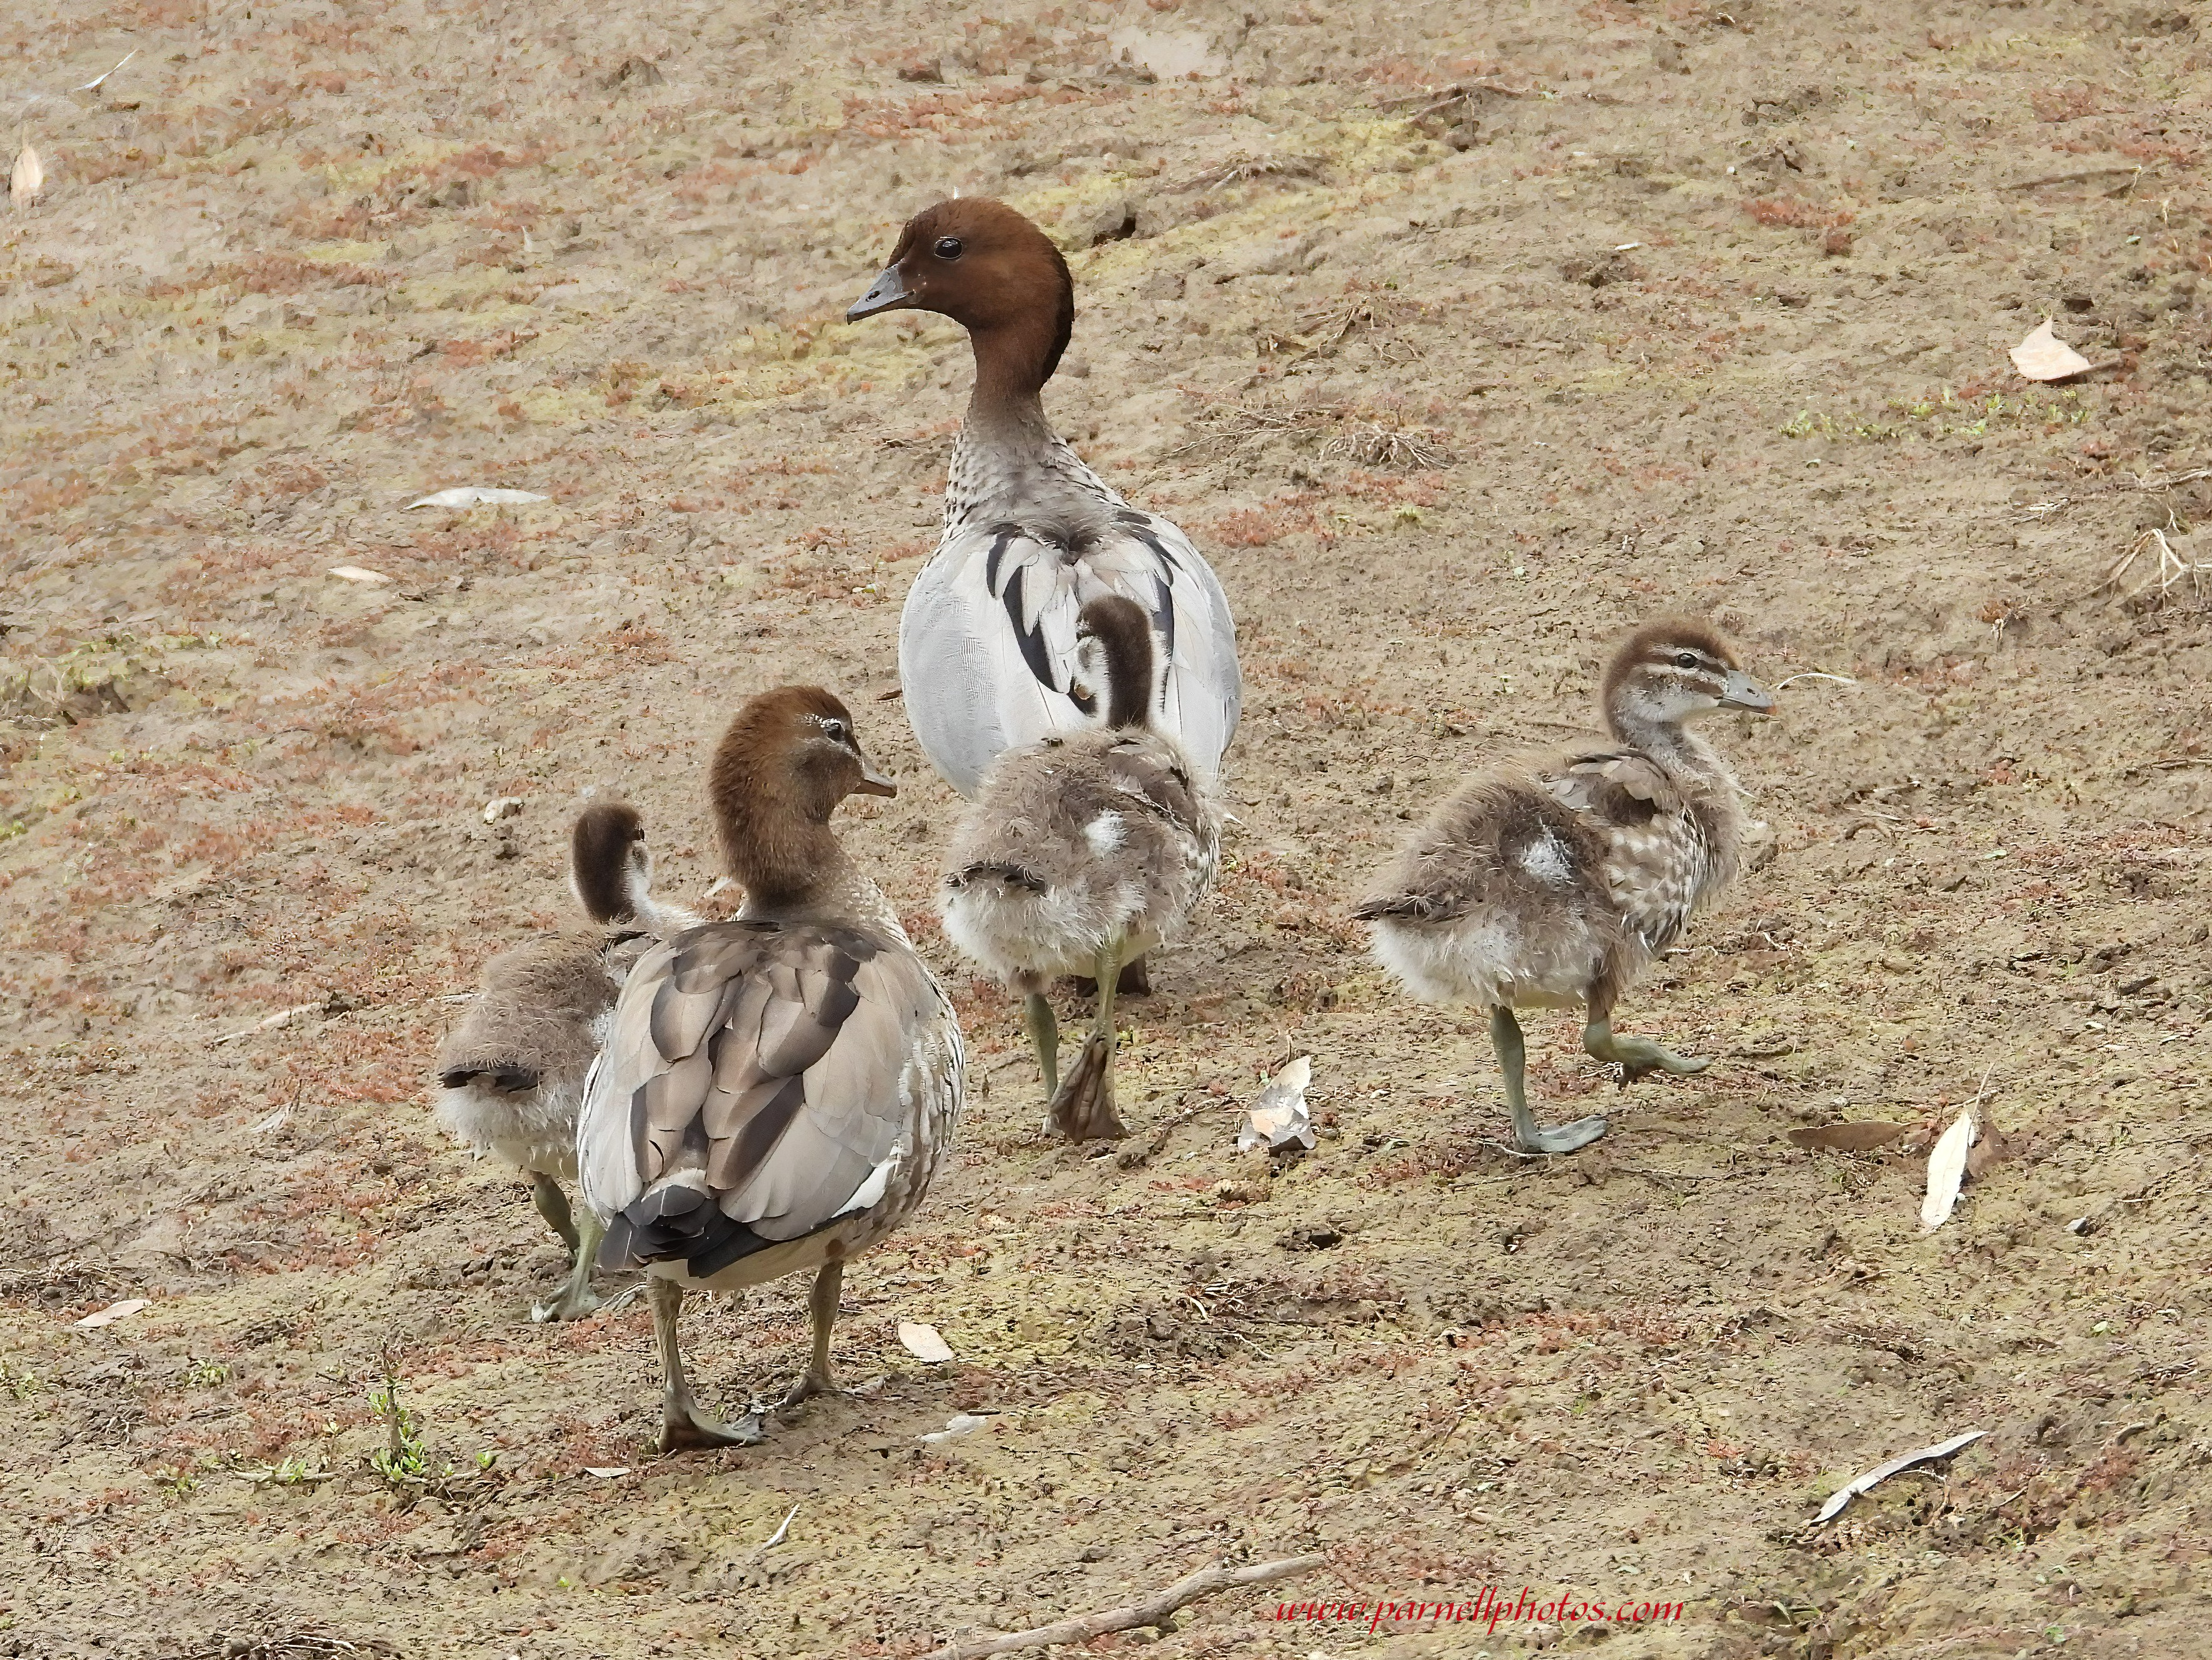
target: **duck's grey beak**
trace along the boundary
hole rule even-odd
[[[895,798],[898,793],[896,782],[891,777],[878,771],[870,763],[864,760],[861,781],[854,787],[854,793]]]
[[[895,264],[884,269],[864,295],[847,311],[847,321],[855,321],[885,311],[914,306],[915,298],[907,288],[899,265]]]
[[[1728,672],[1725,690],[1720,700],[1720,707],[1761,714],[1770,713],[1773,707],[1773,696],[1741,671],[1732,670]]]

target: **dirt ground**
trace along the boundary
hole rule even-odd
[[[1327,1552],[1325,1572],[1200,1603],[1150,1645],[1160,1657],[1482,1656],[1601,1645],[1611,1657],[2172,1656],[2204,1652],[2212,1530],[2204,1189],[2211,632],[2188,531],[2212,515],[2206,12],[2171,4],[1645,3],[994,8],[55,0],[7,10],[4,113],[45,158],[46,194],[0,216],[0,1041],[5,1058],[0,1656],[878,1657],[1119,1605],[1207,1562]],[[844,820],[958,1000],[974,1067],[959,1151],[918,1221],[847,1278],[840,1358],[876,1395],[816,1405],[755,1450],[659,1459],[647,1315],[637,1302],[570,1329],[528,1323],[562,1258],[514,1179],[447,1144],[427,1113],[427,1062],[485,956],[562,915],[564,825],[587,787],[624,789],[645,808],[667,892],[696,900],[713,878],[702,766],[739,701],[789,679],[838,688],[905,790]],[[941,319],[842,322],[909,211],[954,189],[1008,197],[1070,250],[1081,315],[1049,407],[1109,478],[1191,529],[1237,607],[1248,690],[1221,891],[1127,1013],[1129,1141],[1096,1158],[1048,1144],[1014,1007],[952,958],[930,908],[956,800],[927,771],[892,697],[898,604],[929,548],[968,356]],[[1706,1075],[1613,1091],[1556,1019],[1532,1024],[1532,1082],[1555,1118],[1603,1106],[1613,1133],[1571,1159],[1514,1160],[1482,1028],[1396,996],[1346,913],[1391,844],[1462,772],[1581,727],[1608,640],[1669,608],[1717,617],[1781,697],[1777,719],[1716,727],[1778,849],[1624,1006],[1623,1025],[1719,1058]],[[1452,1626],[1276,1620],[1278,1598],[1471,1600],[1486,1586],[1686,1607],[1680,1623]],[[735,1409],[799,1364],[802,1285],[692,1304],[687,1329],[708,1402]],[[1313,1055],[1319,1147],[1272,1165],[1233,1150],[1239,1104],[1297,1054]],[[2006,1149],[1933,1237],[1917,1225],[1925,1135],[1978,1098]],[[1809,1528],[1820,1497],[1889,1456],[1977,1427],[1985,1440]],[[2021,381],[2004,352],[2048,313],[2096,369],[2063,387]],[[1867,1156],[1800,1151],[1790,1128],[1864,1117],[1915,1132]],[[409,510],[423,492],[471,483],[543,491],[542,505]],[[896,1341],[901,1320],[935,1323],[958,1359],[925,1367]]]

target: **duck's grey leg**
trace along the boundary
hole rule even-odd
[[[1711,1065],[1709,1059],[1682,1057],[1651,1039],[1617,1037],[1611,1031],[1609,1012],[1593,1012],[1585,1026],[1583,1042],[1587,1053],[1598,1059],[1621,1066],[1623,1085],[1656,1069],[1678,1075],[1695,1075]]]
[[[1070,1140],[1121,1138],[1128,1133],[1115,1110],[1114,1088],[1115,1041],[1113,1006],[1121,963],[1118,941],[1100,951],[1097,964],[1097,1012],[1091,1031],[1073,1068],[1053,1097],[1049,1107],[1050,1123]]]
[[[557,1181],[544,1172],[532,1172],[532,1201],[543,1218],[573,1253],[579,1252],[579,1236],[567,1198]]]
[[[1601,1136],[1609,1126],[1603,1116],[1585,1117],[1554,1130],[1540,1130],[1527,1104],[1525,1090],[1525,1048],[1522,1033],[1511,1007],[1494,1005],[1491,1012],[1491,1037],[1503,1073],[1507,1103],[1513,1123],[1516,1143],[1525,1152],[1565,1153],[1575,1151]]]
[[[847,1393],[837,1387],[830,1366],[831,1336],[840,1303],[843,1263],[841,1259],[826,1262],[819,1270],[809,1294],[808,1305],[812,1346],[809,1365],[805,1372],[790,1386],[778,1405],[783,1408],[794,1407],[816,1395]]]
[[[680,1355],[677,1321],[683,1297],[683,1287],[672,1280],[656,1275],[649,1276],[648,1292],[654,1323],[656,1340],[664,1375],[664,1424],[658,1444],[661,1453],[756,1444],[764,1437],[756,1416],[750,1414],[735,1427],[725,1426],[702,1413],[694,1399]]]
[[[1025,1025],[1041,1068],[1048,1100],[1058,1090],[1058,1030],[1055,1014],[1048,997],[1042,991],[1030,993],[1025,1000]]]
[[[568,1278],[561,1293],[550,1303],[534,1305],[531,1315],[534,1322],[569,1321],[582,1318],[602,1305],[590,1284],[599,1245],[605,1232],[605,1225],[586,1207],[575,1230],[574,1253]]]

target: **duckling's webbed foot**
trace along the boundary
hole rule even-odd
[[[1602,1116],[1589,1116],[1552,1130],[1540,1129],[1527,1104],[1525,1091],[1525,1043],[1513,1010],[1499,1005],[1492,1009],[1492,1038],[1500,1065],[1516,1145],[1522,1152],[1533,1153],[1563,1153],[1574,1152],[1606,1134],[1609,1122]]]
[[[1069,1140],[1121,1139],[1128,1130],[1115,1110],[1114,1075],[1116,1045],[1114,1003],[1120,965],[1117,954],[1110,949],[1100,954],[1097,982],[1100,988],[1097,1019],[1075,1065],[1051,1098],[1048,1113],[1051,1126]]]
[[[1113,1083],[1115,1038],[1110,1028],[1103,1031],[1094,1030],[1086,1041],[1078,1060],[1052,1098],[1048,1110],[1051,1126],[1069,1140],[1124,1138],[1128,1132],[1115,1109]]]
[[[1708,1059],[1680,1056],[1651,1039],[1613,1035],[1608,1018],[1600,1017],[1589,1020],[1583,1033],[1583,1048],[1595,1058],[1621,1066],[1623,1087],[1653,1071],[1663,1071],[1674,1075],[1695,1075],[1711,1066]]]
[[[606,1230],[596,1216],[586,1210],[579,1229],[570,1272],[561,1292],[550,1302],[533,1305],[531,1316],[534,1322],[566,1322],[584,1318],[603,1304],[589,1284],[599,1244]]]

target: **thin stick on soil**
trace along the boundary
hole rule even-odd
[[[1327,1559],[1317,1554],[1234,1568],[1213,1562],[1144,1601],[1123,1607],[1015,1633],[986,1635],[961,1639],[930,1652],[923,1660],[979,1660],[985,1657],[1086,1641],[1101,1635],[1149,1627],[1165,1631],[1174,1614],[1193,1602],[1225,1590],[1272,1583],[1321,1567]]]

